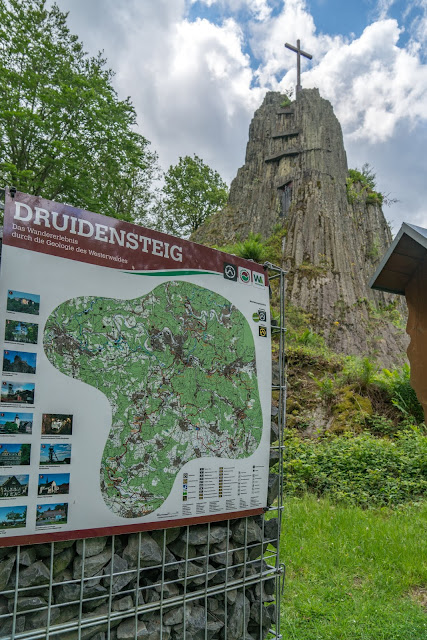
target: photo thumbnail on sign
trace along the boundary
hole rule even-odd
[[[0,412],[0,434],[12,434],[23,433],[30,434],[32,433],[33,419],[33,414],[20,412]]]
[[[37,344],[38,340],[38,325],[39,324],[7,319],[5,326],[5,342],[12,342],[28,344]]]
[[[25,527],[26,525],[27,506],[9,506],[5,507],[0,507],[0,530]]]
[[[35,374],[36,372],[37,354],[28,352],[11,350],[3,350],[3,372],[8,372],[30,374]]]
[[[6,309],[9,311],[30,314],[35,315],[39,315],[40,303],[40,295],[30,293],[26,293],[14,290],[9,290],[8,292]]]
[[[0,466],[30,465],[31,445],[26,443],[22,444],[10,443],[0,443]]]
[[[60,494],[69,494],[70,474],[68,473],[45,473],[39,474],[38,483],[38,496],[50,496]]]
[[[42,419],[42,434],[47,435],[71,435],[73,427],[73,415],[65,414],[43,414]]]
[[[21,383],[19,382],[13,383],[6,381],[2,381],[1,394],[0,400],[2,403],[21,404],[34,404],[35,388],[35,383]]]
[[[40,465],[50,465],[54,466],[59,465],[68,465],[71,461],[71,444],[57,444],[45,443],[40,445]]]
[[[47,504],[37,505],[36,526],[56,525],[61,524],[66,524],[68,517],[68,503],[55,503],[53,504]]]
[[[28,494],[29,475],[20,475],[16,474],[14,475],[0,475],[0,498],[13,498],[23,496],[27,496]]]

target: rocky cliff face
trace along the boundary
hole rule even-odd
[[[329,344],[339,351],[374,356],[384,365],[404,359],[407,341],[402,328],[398,328],[399,312],[404,312],[404,306],[394,309],[397,300],[387,295],[371,291],[367,285],[376,265],[391,241],[391,234],[379,204],[355,186],[352,202],[348,201],[346,182],[348,169],[341,128],[330,103],[321,98],[317,89],[305,89],[300,92],[296,100],[286,107],[282,106],[285,96],[271,91],[255,114],[250,126],[245,165],[238,172],[231,185],[229,203],[224,211],[214,217],[193,235],[192,240],[219,245],[243,239],[252,231],[267,238],[280,224],[286,233],[282,263],[288,270],[288,302],[310,314],[312,328],[323,334]]]

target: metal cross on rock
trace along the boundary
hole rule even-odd
[[[296,94],[302,89],[301,84],[301,66],[300,62],[301,55],[311,60],[312,59],[312,55],[300,49],[300,41],[298,38],[297,43],[297,47],[294,46],[288,43],[285,43],[285,47],[297,53],[297,79]]]

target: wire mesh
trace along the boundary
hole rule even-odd
[[[264,515],[153,532],[0,549],[0,640],[110,640],[143,637],[164,640],[260,640],[280,638],[280,592],[284,569],[280,562],[279,547],[283,503],[283,430],[285,422],[286,387],[285,378],[285,271],[268,263],[265,268],[279,281],[279,324],[271,330],[279,335],[278,379],[272,387],[278,394],[277,443],[272,445],[278,467],[276,497]]]

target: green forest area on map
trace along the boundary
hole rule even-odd
[[[206,456],[233,459],[248,457],[256,450],[262,436],[262,416],[257,377],[254,342],[250,326],[243,315],[232,303],[213,291],[183,281],[168,281],[141,297],[129,300],[94,297],[77,297],[60,304],[49,317],[44,330],[44,350],[49,360],[60,372],[89,384],[105,394],[112,408],[112,423],[102,455],[100,488],[104,501],[111,511],[120,516],[130,518],[141,517],[160,507],[169,494],[179,470],[189,461]]]

